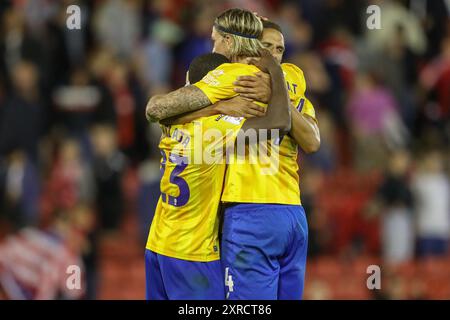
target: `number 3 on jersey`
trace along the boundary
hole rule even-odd
[[[169,154],[169,162],[173,163],[176,165],[170,174],[170,183],[175,184],[179,189],[179,194],[177,197],[169,195],[167,198],[166,193],[161,192],[162,201],[167,203],[176,207],[180,207],[186,205],[189,200],[190,194],[190,190],[188,185],[186,181],[182,178],[179,175],[184,171],[188,164],[187,161],[187,157],[183,157],[178,155],[173,154]],[[167,159],[165,152],[161,151],[162,158],[161,167],[161,173],[163,177],[166,169],[166,165]]]

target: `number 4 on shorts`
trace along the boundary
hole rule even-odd
[[[232,279],[232,275],[229,275],[229,267],[226,267],[225,270],[225,286],[228,287],[227,297],[226,298],[228,299],[230,292],[233,292],[234,283]]]

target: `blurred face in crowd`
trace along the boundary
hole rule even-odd
[[[273,57],[280,63],[281,63],[283,56],[285,50],[284,39],[283,35],[278,31],[274,29],[270,28],[264,28],[261,42],[266,49],[269,50]]]
[[[14,68],[12,74],[12,78],[14,87],[22,94],[26,95],[32,93],[36,88],[38,77],[37,71],[34,65],[30,63],[26,62],[19,62]]]
[[[109,76],[109,84],[110,84],[112,88],[119,88],[127,85],[128,71],[127,66],[121,63],[117,63],[111,68]]]
[[[441,49],[442,55],[447,58],[450,59],[450,36],[448,36],[442,40]]]
[[[443,158],[442,154],[438,151],[431,151],[426,154],[423,161],[423,170],[426,172],[433,173],[437,173],[442,172],[443,168],[444,168],[443,163]]]
[[[405,174],[408,170],[410,163],[410,158],[409,153],[405,150],[398,150],[391,157],[389,166],[391,173],[395,174],[396,175],[401,175]]]
[[[61,158],[64,163],[69,163],[76,162],[78,161],[80,157],[80,152],[79,145],[76,140],[72,140],[68,139],[70,140],[65,141],[62,147],[61,152]]]
[[[23,13],[18,10],[10,9],[11,10],[7,10],[3,16],[4,20],[3,22],[3,26],[5,31],[23,31],[23,30],[25,26],[24,20]]]
[[[117,139],[116,134],[114,128],[108,125],[98,125],[93,129],[91,137],[95,153],[99,156],[108,156],[116,150],[117,146]]]

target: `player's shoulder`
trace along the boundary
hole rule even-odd
[[[297,77],[304,78],[304,74],[302,70],[297,66],[295,64],[289,63],[282,63],[281,66],[282,70],[287,74],[291,76],[295,76]]]
[[[216,68],[215,70],[219,70],[223,72],[223,73],[232,74],[236,74],[251,73],[258,72],[259,70],[256,66],[242,63],[224,63]]]

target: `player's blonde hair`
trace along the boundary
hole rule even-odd
[[[249,11],[236,8],[225,11],[215,18],[214,25],[217,32],[223,36],[226,34],[230,36],[233,43],[230,49],[230,57],[236,57],[242,56],[247,57],[254,57],[259,56],[259,52],[263,47],[259,39],[261,38],[263,30],[263,23],[256,15]]]

